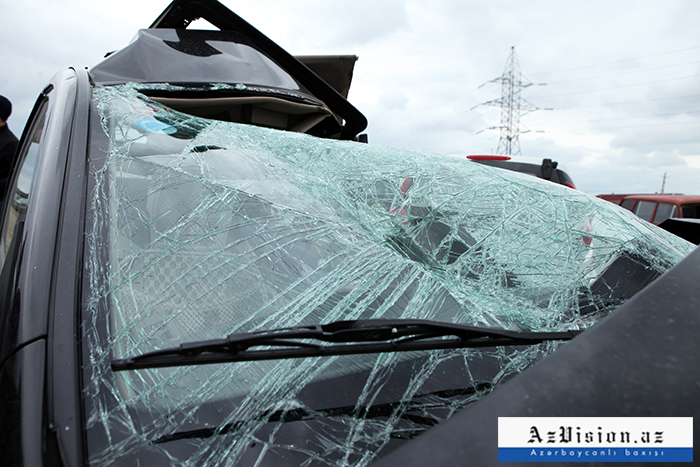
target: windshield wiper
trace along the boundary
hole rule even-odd
[[[488,382],[479,382],[473,386],[462,388],[432,391],[427,393],[417,394],[407,401],[400,401],[364,406],[354,405],[320,409],[310,409],[303,407],[273,411],[268,411],[245,421],[240,420],[216,427],[209,427],[176,432],[162,436],[152,441],[153,445],[186,439],[206,438],[235,432],[251,422],[284,423],[315,420],[320,418],[341,417],[351,417],[358,419],[387,418],[394,416],[425,428],[413,429],[394,429],[390,434],[391,438],[410,439],[422,433],[428,428],[439,424],[442,420],[428,414],[418,414],[412,412],[423,412],[428,409],[444,407],[451,404],[443,400],[470,396],[476,393],[491,390],[493,385]],[[423,401],[425,399],[436,399],[442,399],[443,403]],[[462,402],[456,405],[462,406],[467,405]]]
[[[320,325],[302,326],[244,333],[233,333],[226,338],[184,343],[177,347],[154,351],[128,358],[112,360],[111,367],[113,371],[233,362],[375,353],[417,351],[444,349],[528,345],[533,345],[548,341],[570,340],[582,331],[544,332],[520,332],[427,320],[401,319],[369,319],[371,320],[341,321]],[[281,348],[251,350],[251,347],[269,346]],[[329,344],[309,343],[304,340],[321,341]]]

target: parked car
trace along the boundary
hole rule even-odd
[[[23,133],[3,212],[0,242],[0,446],[4,465],[258,465],[368,465],[440,428],[461,410],[498,395],[502,389],[588,335],[590,326],[614,321],[620,307],[685,265],[694,246],[596,198],[546,181],[430,154],[359,143],[365,119],[330,85],[218,2],[209,0],[176,0],[136,40],[89,70],[78,67],[59,72],[41,94]],[[201,16],[222,31],[190,31],[185,26]],[[661,390],[683,401],[683,391],[665,378]],[[536,378],[545,387],[562,377],[554,373]]]
[[[670,194],[603,194],[598,197],[619,205],[633,212],[641,218],[656,225],[658,225],[670,218],[687,219],[700,219],[700,196],[696,195]]]
[[[481,164],[527,174],[572,188],[576,188],[572,179],[564,168],[557,162],[547,158],[543,159],[539,159],[525,156],[519,156],[513,157],[506,155],[470,155],[466,156],[468,160]]]

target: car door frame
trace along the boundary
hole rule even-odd
[[[15,251],[2,266],[14,277],[8,289],[2,291],[10,300],[9,309],[4,299],[2,314],[12,326],[12,348],[1,364],[0,383],[3,387],[16,387],[10,400],[2,400],[3,427],[10,427],[11,433],[3,432],[13,440],[4,459],[6,465],[84,465],[84,454],[79,325],[83,230],[88,123],[91,85],[85,69],[68,69],[54,76],[35,106],[20,141],[20,155],[25,152],[38,110],[46,102],[46,111],[39,151],[23,224],[13,239]],[[16,159],[13,169],[11,187],[16,184],[22,160]]]
[[[75,68],[75,103],[70,126],[70,138],[66,153],[65,168],[61,181],[63,189],[60,193],[60,208],[56,231],[56,244],[49,311],[47,374],[47,396],[48,438],[55,443],[64,465],[84,465],[87,459],[83,411],[82,356],[81,336],[82,284],[85,208],[87,201],[88,158],[92,86],[87,70]]]

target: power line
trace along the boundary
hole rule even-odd
[[[690,95],[670,97],[638,100],[619,102],[614,102],[602,104],[595,104],[576,106],[570,106],[563,108],[558,109],[560,110],[567,110],[583,108],[600,107],[606,107],[611,106],[632,104],[652,102],[667,100],[684,99],[700,97],[700,94],[693,94],[695,95]]]
[[[614,61],[582,66],[578,67],[557,70],[545,72],[542,72],[531,74],[531,76],[535,76],[547,74],[557,73],[565,71],[574,71],[582,69],[604,66],[632,61],[636,61],[640,59],[672,54],[686,51],[691,50],[700,49],[700,46],[695,46],[689,48],[681,49],[638,57],[636,57]]]
[[[645,127],[655,127],[668,126],[691,125],[700,125],[700,122],[696,120],[697,121],[677,122],[661,123],[647,124],[616,126],[587,127],[588,130],[597,130],[620,129],[638,128]],[[558,130],[552,130],[550,132],[554,133]]]
[[[534,76],[588,68],[633,61],[643,58],[672,54],[691,50],[700,49],[700,46],[690,47],[691,48],[680,49],[638,57],[603,63],[553,71],[535,73],[530,76]],[[390,123],[371,128],[372,133],[380,133],[388,129],[407,122],[412,121],[418,118],[425,118],[424,114],[419,112],[413,113],[404,112],[402,118],[398,119],[394,118],[390,120]],[[457,99],[481,88],[483,85],[472,87],[468,87],[465,91],[452,95],[447,99],[435,103],[433,108],[439,108],[443,105],[449,103],[454,103]],[[598,90],[615,89],[613,88],[605,88],[601,89],[588,91],[578,91],[570,93],[541,96],[544,97],[556,97],[588,92],[597,92]],[[672,98],[664,98],[660,99],[646,99],[643,101],[631,101],[619,104],[625,104],[635,102],[647,102],[665,99],[674,99]],[[575,108],[592,107],[609,104],[595,104],[597,105],[567,107],[563,110]],[[645,68],[634,72],[642,73],[659,68]],[[454,118],[450,115],[441,119],[437,122],[450,120]],[[558,81],[554,83],[564,83],[578,80],[568,80],[566,81]],[[682,96],[678,98],[697,97],[697,94],[692,96]],[[687,64],[671,65],[674,66],[679,66],[696,63],[698,62],[692,62]],[[651,83],[641,83],[646,84],[658,83],[664,81],[656,81]],[[615,76],[615,74],[602,76]],[[672,78],[675,79],[686,79],[684,78]]]
[[[562,80],[558,81],[548,82],[549,85],[556,84],[568,83],[580,81],[589,81],[595,79],[639,73],[647,73],[652,70],[657,70],[677,67],[696,64],[700,62],[700,61],[694,61],[696,62],[691,62],[680,64],[664,66],[661,67],[647,68],[616,73],[596,76],[566,80]]]
[[[661,117],[665,117],[682,115],[689,114],[700,113],[700,110],[693,110],[689,111],[675,112],[673,113],[657,114],[629,117],[620,117],[600,119],[589,119],[574,121],[566,121],[550,124],[554,126],[559,126],[566,125],[574,123],[579,123],[602,122],[607,121],[626,120],[639,119]]]
[[[568,93],[540,96],[540,98],[545,98],[556,97],[593,92],[603,91],[613,89],[627,88],[632,87],[674,81],[686,79],[696,78],[700,76],[700,75],[692,75],[683,77],[666,79],[664,80],[659,80],[641,83],[620,85],[621,86],[616,86],[605,88],[594,89],[590,90],[576,91]]]

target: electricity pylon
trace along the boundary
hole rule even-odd
[[[520,131],[520,117],[539,108],[521,97],[521,90],[534,84],[523,76],[513,46],[510,52],[503,74],[488,83],[501,83],[501,98],[480,104],[501,107],[501,115],[500,126],[487,129],[500,129],[500,136],[497,150],[497,154],[508,155],[521,155],[519,139],[520,134],[529,132],[531,130]]]

